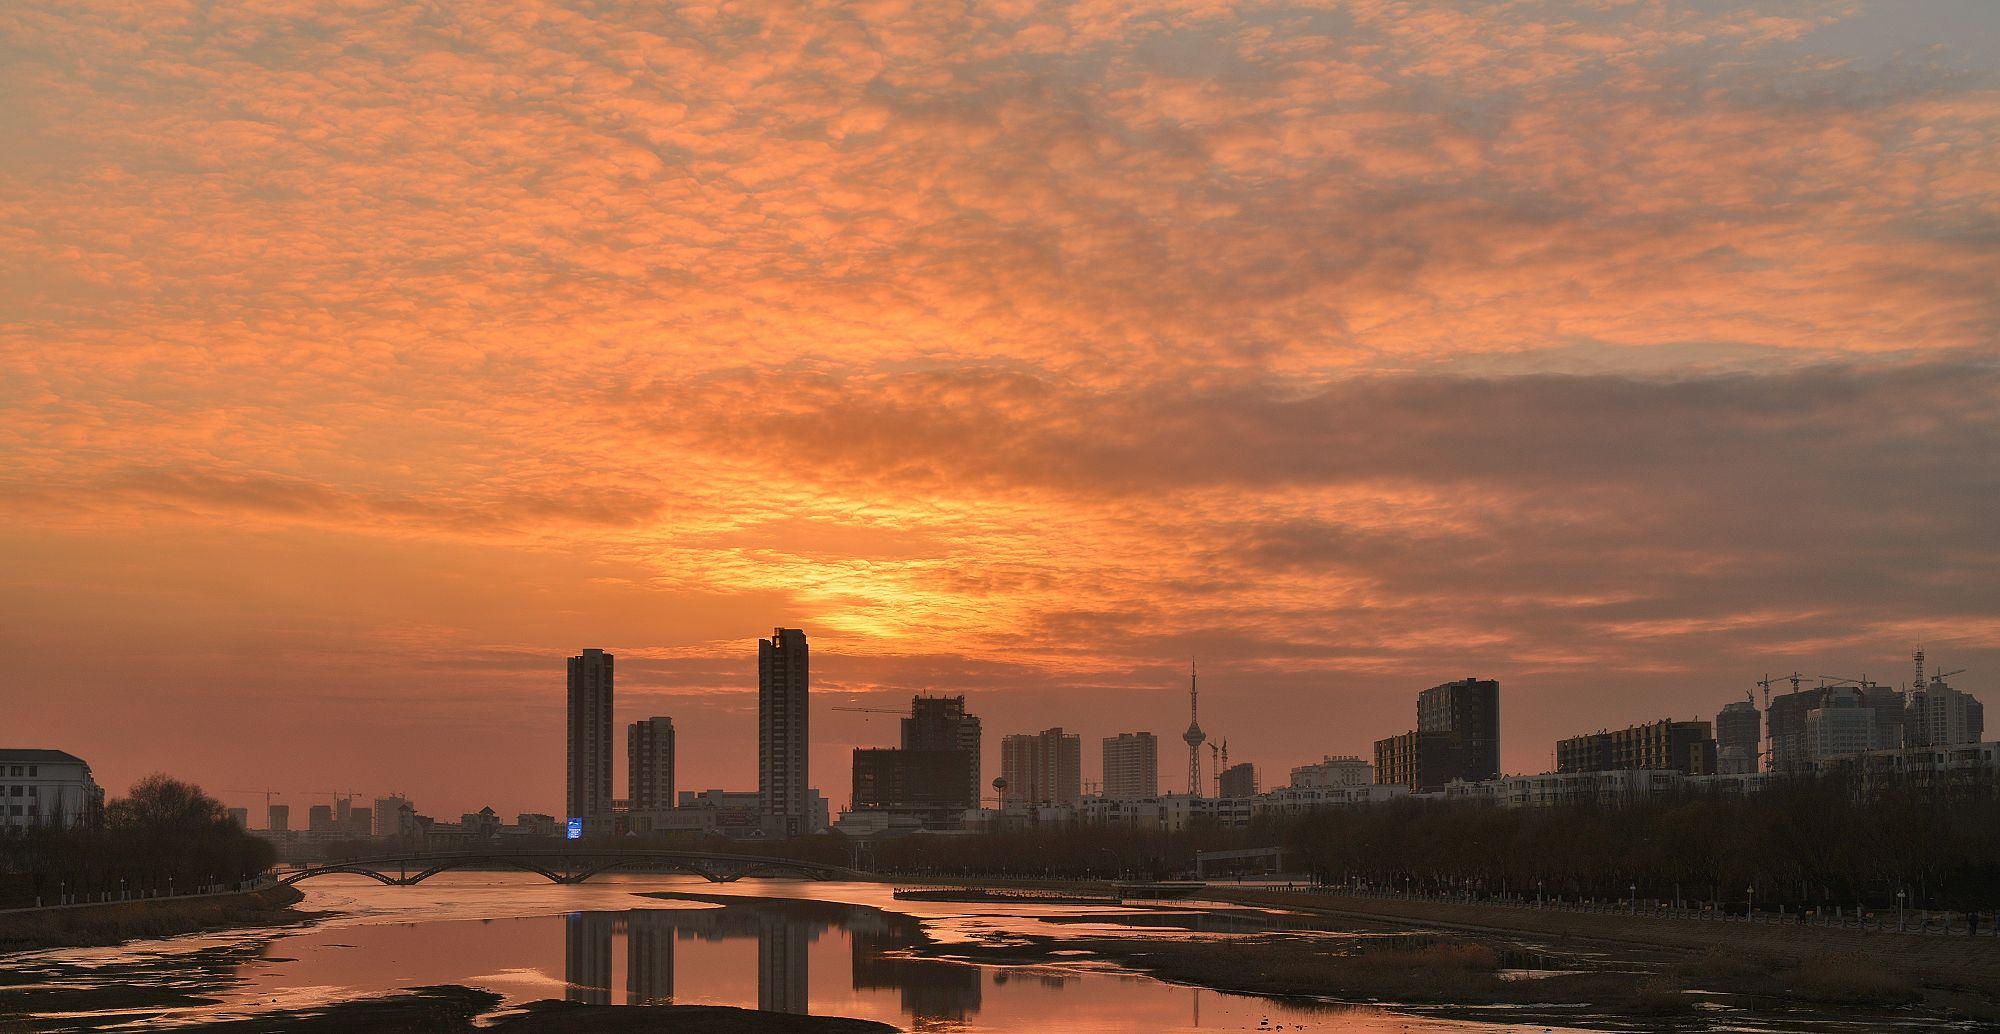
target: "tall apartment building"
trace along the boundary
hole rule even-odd
[[[1904,725],[1906,746],[1944,746],[1981,742],[1984,736],[1983,705],[1976,697],[1951,687],[1940,679],[1934,679],[1921,689],[1911,692],[1906,705]]]
[[[1004,803],[1029,805],[1070,804],[1081,797],[1081,756],[1079,735],[1066,733],[1058,726],[1036,734],[1014,734],[1002,739],[1002,775],[1005,780]]]
[[[1500,769],[1499,728],[1499,685],[1497,681],[1468,678],[1427,689],[1419,694],[1417,702],[1417,731],[1423,733],[1444,733],[1455,737],[1463,747],[1467,781],[1497,777]]]
[[[1747,700],[1730,703],[1717,712],[1715,723],[1718,774],[1730,775],[1753,774],[1760,770],[1762,716],[1753,702]]]
[[[407,798],[398,795],[374,799],[373,809],[353,809],[351,814],[357,822],[363,821],[365,816],[372,816],[374,837],[383,838],[400,837],[415,833],[414,808]]]
[[[1905,744],[1906,696],[1895,687],[1870,683],[1860,687],[1859,693],[1862,704],[1873,711],[1876,724],[1875,735],[1880,749],[1898,749]]]
[[[1420,692],[1417,701],[1417,727],[1414,731],[1375,742],[1375,777],[1378,784],[1410,786],[1414,790],[1435,790],[1454,779],[1470,782],[1497,778],[1499,771],[1499,682],[1469,678],[1439,685]]]
[[[290,805],[272,803],[267,806],[267,831],[274,833],[282,833],[290,831],[289,823]]]
[[[1157,739],[1151,732],[1137,732],[1102,738],[1102,793],[1106,798],[1127,799],[1144,799],[1158,796]]]
[[[1325,756],[1321,762],[1291,768],[1289,786],[1299,789],[1312,789],[1368,785],[1373,782],[1373,765],[1357,756]]]
[[[1232,766],[1218,774],[1219,797],[1225,799],[1236,799],[1254,797],[1259,791],[1257,776],[1253,763],[1243,762]]]
[[[1564,739],[1557,743],[1557,773],[1606,771],[1675,770],[1687,775],[1714,775],[1717,764],[1717,746],[1708,721],[1675,721],[1665,720]]]
[[[759,801],[766,833],[788,837],[810,834],[811,819],[807,803],[808,779],[808,715],[809,659],[805,633],[798,629],[775,628],[770,639],[759,640]]]
[[[337,829],[334,818],[334,808],[330,805],[311,805],[308,809],[308,830],[315,833],[333,832]]]
[[[910,716],[901,720],[901,748],[910,751],[960,751],[967,755],[967,776],[961,803],[962,808],[979,807],[982,737],[980,719],[966,711],[964,695],[950,697],[913,697]]]
[[[1766,713],[1766,728],[1770,750],[1770,771],[1781,774],[1806,774],[1811,772],[1813,758],[1807,731],[1807,715],[1822,704],[1830,691],[1824,687],[1815,687],[1779,695],[1770,700]]]
[[[962,749],[943,750],[859,748],[853,752],[852,806],[855,811],[883,811],[915,817],[926,830],[960,829],[968,806],[963,793],[972,756]]]
[[[1883,722],[1878,711],[1860,689],[1842,686],[1829,689],[1819,705],[1806,713],[1806,737],[1808,758],[1813,762],[1876,750],[1892,750],[1901,747],[1901,716],[1892,724]]]
[[[649,811],[673,808],[676,802],[675,769],[675,731],[671,717],[657,716],[629,724],[627,748],[629,808],[633,811]]]
[[[568,660],[566,802],[567,818],[583,820],[585,831],[592,835],[611,833],[613,765],[613,707],[614,655],[593,647]],[[378,832],[385,819],[379,801],[376,810]]]

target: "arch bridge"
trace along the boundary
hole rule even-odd
[[[557,884],[578,884],[607,871],[675,872],[697,875],[713,883],[727,883],[758,875],[796,876],[812,880],[829,880],[852,876],[853,870],[811,861],[705,852],[607,848],[539,851],[481,851],[430,854],[416,853],[326,863],[272,872],[280,885],[291,885],[320,876],[342,874],[363,875],[387,885],[414,886],[440,873],[460,869],[513,869],[537,874]]]

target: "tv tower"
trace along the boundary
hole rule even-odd
[[[1195,663],[1191,657],[1190,666],[1190,724],[1182,739],[1189,746],[1188,781],[1188,792],[1191,797],[1201,797],[1200,748],[1207,738],[1198,723],[1198,702]]]

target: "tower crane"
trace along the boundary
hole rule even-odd
[[[1932,678],[1932,682],[1942,682],[1944,679],[1954,675],[1965,673],[1969,669],[1959,669],[1950,671],[1941,671],[1934,674]]]
[[[1772,684],[1777,681],[1789,680],[1792,684],[1792,692],[1797,693],[1805,676],[1796,671],[1788,676],[1782,676],[1774,681],[1767,673],[1764,679],[1755,683],[1763,689],[1765,709],[1768,711],[1770,704],[1770,692]]]
[[[864,707],[858,706],[834,706],[829,710],[848,712],[895,715],[905,717],[909,716],[907,711],[902,709]]]

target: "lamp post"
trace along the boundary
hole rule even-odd
[[[1544,881],[1538,878],[1537,883],[1537,907],[1545,907],[1544,885]]]
[[[1899,932],[1904,931],[1905,927],[1904,902],[1906,891],[1902,889],[1898,889],[1896,896],[1898,904],[1898,926]]]
[[[1634,881],[1629,885],[1628,910],[1629,913],[1636,913],[1636,882]]]
[[[1748,895],[1749,903],[1747,907],[1746,916],[1746,921],[1754,921],[1754,884],[1748,888]]]

